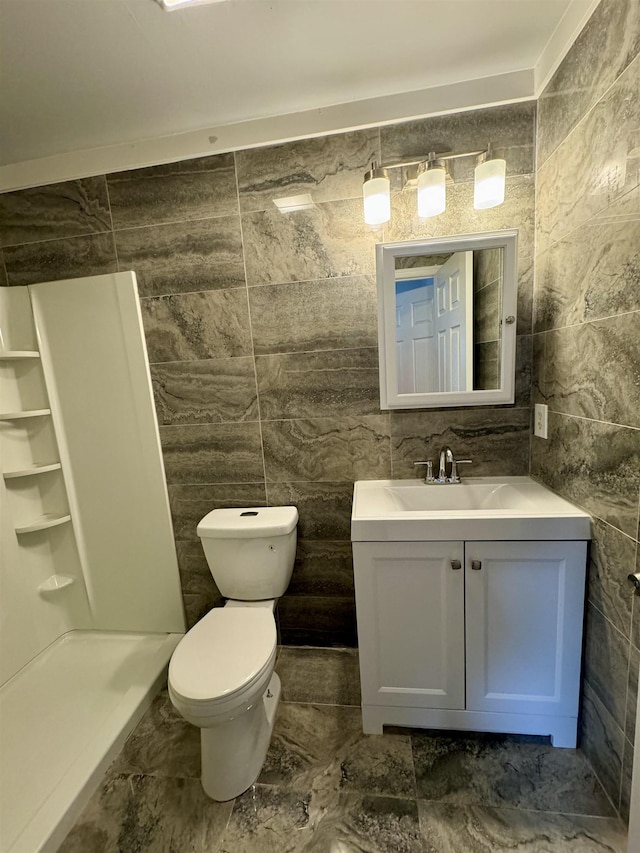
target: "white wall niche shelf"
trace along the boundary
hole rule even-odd
[[[12,412],[0,413],[0,421],[10,421],[31,418],[49,416],[52,411],[48,408],[44,408],[42,409],[37,409],[18,412]]]
[[[42,597],[48,597],[70,586],[75,583],[75,579],[67,575],[57,574],[53,574],[38,586],[38,591]]]
[[[18,469],[3,472],[4,481],[15,479],[37,475],[61,469],[61,463],[57,460],[56,462],[46,463],[41,463],[35,462],[30,466]]]
[[[44,530],[64,524],[70,521],[72,517],[68,514],[64,515],[58,515],[51,513],[45,513],[28,524],[17,527],[15,529],[16,534],[21,535]]]
[[[0,361],[12,361],[26,359],[40,359],[40,352],[33,350],[0,350]]]

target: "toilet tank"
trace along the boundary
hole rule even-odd
[[[211,573],[220,592],[224,597],[246,601],[276,598],[284,594],[290,580],[295,559],[298,515],[297,509],[291,506],[217,509],[207,514],[198,525],[197,530]]]

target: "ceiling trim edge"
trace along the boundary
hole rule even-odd
[[[572,0],[572,1],[550,38],[542,52],[534,69],[534,84],[535,98],[538,99],[550,81],[601,0]]]
[[[20,189],[216,154],[400,122],[533,99],[535,95],[535,69],[524,69],[518,71],[400,94],[384,96],[294,113],[236,123],[153,139],[77,151],[7,165],[0,167],[0,193]]]

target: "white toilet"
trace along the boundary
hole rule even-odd
[[[232,799],[247,790],[258,777],[268,748],[280,694],[280,681],[274,670],[277,640],[274,612],[276,601],[286,590],[292,574],[295,556],[298,513],[295,506],[213,510],[199,522],[197,529],[210,569],[220,593],[228,600],[224,607],[214,608],[185,635],[176,648],[169,664],[168,686],[171,702],[187,721],[201,728],[202,764],[202,785],[208,796],[217,801]]]

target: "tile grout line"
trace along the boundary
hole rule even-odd
[[[640,426],[636,427],[631,425],[625,424],[593,418],[582,415],[578,415],[561,411],[555,409],[549,408],[549,412],[562,417],[571,418],[591,423],[596,423],[607,426],[612,426],[617,428],[633,430],[634,431],[640,431]]]
[[[588,319],[575,323],[571,323],[561,326],[555,326],[533,332],[533,334],[544,334],[569,329],[582,328],[586,326],[619,318],[631,316],[636,314],[640,316],[640,309],[633,309],[629,311],[623,311],[618,313],[606,315],[598,318]]]
[[[537,240],[538,230],[536,227],[536,255],[542,255],[548,252],[553,248],[564,242],[578,231],[586,227],[600,226],[617,223],[606,221],[606,212],[636,191],[640,185],[636,184],[615,197],[610,203],[595,213],[568,230],[568,231],[555,239],[551,239],[544,247],[538,251],[537,246]],[[630,222],[635,223],[640,221],[640,214],[634,212],[629,219],[628,215],[623,219],[615,217],[626,223]]]
[[[233,152],[233,158],[236,193],[240,230],[240,237],[247,304],[247,312],[251,345],[251,355],[253,368],[258,419],[257,420],[259,432],[262,463],[265,503],[269,504],[266,470],[266,465],[260,399],[257,371],[255,347],[247,273],[246,257],[243,225],[242,221],[236,152]]]
[[[120,266],[117,247],[117,242],[115,236],[115,230],[113,226],[113,218],[111,210],[111,203],[109,191],[108,182],[105,174],[104,176],[105,188],[107,199],[109,217],[111,222],[111,228],[110,232],[116,265],[116,271],[120,272]],[[138,290],[136,273],[133,270],[136,281],[136,290],[138,297],[138,301],[140,301],[140,295]],[[146,338],[145,340],[145,350],[147,350]],[[147,359],[148,357],[148,351],[147,353]]]
[[[556,154],[562,146],[583,123],[595,109],[605,98],[632,66],[639,60],[640,56],[635,56],[627,65],[593,103],[591,103],[581,117],[576,123],[565,135],[561,141],[547,156],[543,162],[539,164],[540,170],[549,162],[550,158]],[[544,93],[541,93],[540,97],[535,101],[538,105]],[[590,21],[587,21],[582,31],[583,32]]]

